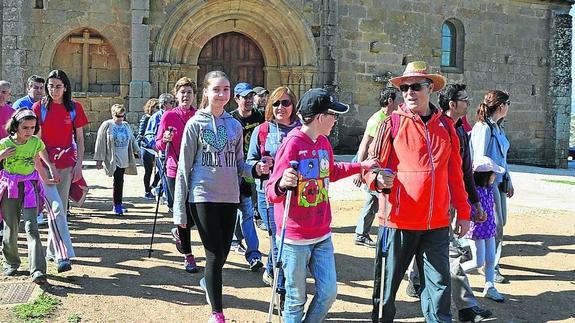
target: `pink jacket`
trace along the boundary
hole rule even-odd
[[[176,176],[177,167],[184,127],[188,120],[192,118],[197,110],[198,109],[192,108],[188,110],[181,107],[176,108],[165,112],[162,116],[156,135],[156,148],[159,150],[165,150],[167,146],[165,142],[162,140],[164,132],[170,127],[172,127],[173,135],[171,144],[167,153],[167,176],[174,179]]]

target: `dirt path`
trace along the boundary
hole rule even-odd
[[[70,222],[77,258],[73,263],[73,270],[67,274],[57,274],[52,264],[49,271],[51,285],[45,290],[61,299],[62,304],[49,322],[67,322],[72,315],[78,315],[83,322],[205,322],[210,311],[198,283],[203,274],[188,274],[182,268],[182,257],[176,251],[169,234],[171,219],[166,215],[167,207],[161,206],[152,258],[147,257],[155,204],[138,197],[143,194],[139,177],[126,177],[126,202],[130,212],[121,217],[111,215],[111,180],[95,170],[89,169],[85,175],[93,186],[84,209],[74,209]],[[575,301],[575,220],[571,203],[566,209],[526,207],[511,204],[501,271],[509,277],[511,283],[497,287],[508,299],[503,305],[482,299],[481,295],[483,276],[469,275],[472,285],[481,303],[493,311],[497,322],[520,322],[575,321],[573,307]],[[327,322],[369,322],[370,296],[372,291],[373,249],[355,246],[352,241],[358,211],[362,204],[361,200],[350,201],[334,200],[332,204],[334,215],[333,227],[338,277],[338,297],[329,314]],[[251,273],[242,255],[231,254],[224,270],[224,298],[225,312],[229,322],[265,322],[270,290],[261,283],[261,273]],[[402,322],[422,322],[418,301],[405,295],[406,282],[402,282],[398,296],[397,321]],[[204,254],[196,231],[193,232],[194,251],[203,269]],[[14,321],[9,307],[0,308],[0,322]],[[265,232],[258,230],[261,250],[267,252],[269,241]],[[564,184],[550,184],[558,195],[575,187]],[[348,183],[344,182],[338,189],[346,191]],[[534,176],[533,183],[538,183]]]

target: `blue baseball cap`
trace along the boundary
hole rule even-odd
[[[248,83],[242,82],[236,85],[234,89],[234,95],[244,97],[251,93],[255,93],[252,86]]]

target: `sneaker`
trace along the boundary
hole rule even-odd
[[[202,277],[199,282],[199,284],[202,290],[204,291],[205,297],[207,304],[211,306],[211,305],[207,291],[205,279],[205,277]]]
[[[154,196],[158,196],[160,191],[160,187],[158,186],[154,187],[153,187],[151,191],[152,195]]]
[[[197,265],[196,264],[195,257],[192,255],[187,255],[189,256],[185,256],[185,259],[184,264],[186,272],[193,273],[197,273],[198,271]]]
[[[177,227],[171,229],[171,233],[176,246],[176,248],[181,254],[185,254],[181,241],[179,235],[178,229]]]
[[[271,274],[266,270],[265,269],[262,277],[262,281],[267,285],[271,287],[273,287],[273,275],[269,275]]]
[[[3,271],[4,276],[15,276],[17,273],[17,269],[13,268],[5,268]]]
[[[255,221],[256,227],[257,227],[262,230],[265,231],[267,231],[267,227],[263,220],[260,218],[261,219],[256,219]]]
[[[458,311],[458,318],[460,322],[479,322],[484,320],[492,316],[492,312],[486,309],[481,308],[478,306],[474,306],[472,307],[463,309]]]
[[[418,292],[420,289],[420,285],[416,284],[413,284],[413,282],[409,280],[408,285],[406,288],[406,294],[411,297],[415,298],[419,298],[420,296]]]
[[[354,240],[354,243],[357,245],[361,245],[373,248],[375,248],[376,244],[370,237],[368,234],[364,235],[360,235],[356,234],[356,236]]]
[[[115,215],[123,215],[123,211],[122,206],[121,204],[117,205],[114,205],[113,210],[111,211],[113,211]]]
[[[504,276],[497,270],[495,272],[494,282],[497,283],[501,284],[505,284],[509,283],[508,279]]]
[[[250,270],[254,272],[258,271],[259,269],[263,267],[263,263],[262,263],[261,259],[256,257],[251,260],[249,264]]]
[[[485,290],[484,291],[483,297],[488,298],[495,301],[499,303],[503,303],[505,299],[497,290],[495,287],[490,287]]]
[[[39,271],[37,271],[32,274],[32,281],[37,284],[39,285],[43,285],[47,284],[47,276],[43,273]]]
[[[63,260],[59,260],[58,263],[57,269],[58,273],[69,271],[72,269],[71,263],[70,263],[69,259],[61,259]]]
[[[224,312],[213,312],[209,319],[208,318],[208,323],[225,323],[225,317],[223,313]]]
[[[153,192],[146,192],[144,196],[144,199],[150,200],[154,200],[155,198],[155,196],[151,193]]]
[[[243,246],[241,242],[232,242],[230,249],[230,250],[235,252],[238,254],[245,256],[246,250],[244,246]]]
[[[37,225],[39,226],[47,224],[47,222],[46,222],[44,217],[42,213],[41,213],[37,215]]]
[[[121,206],[123,213],[127,213],[128,211],[128,210],[122,203]]]

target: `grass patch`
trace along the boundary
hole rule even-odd
[[[77,314],[73,314],[68,317],[68,323],[77,323],[81,322],[81,317]]]
[[[19,319],[24,320],[44,318],[52,314],[56,309],[59,304],[62,302],[58,299],[45,293],[43,293],[36,299],[31,303],[18,305],[13,308],[13,312]]]
[[[547,179],[543,179],[543,181],[553,183],[565,184],[570,185],[575,185],[575,181],[571,180],[557,180]]]

